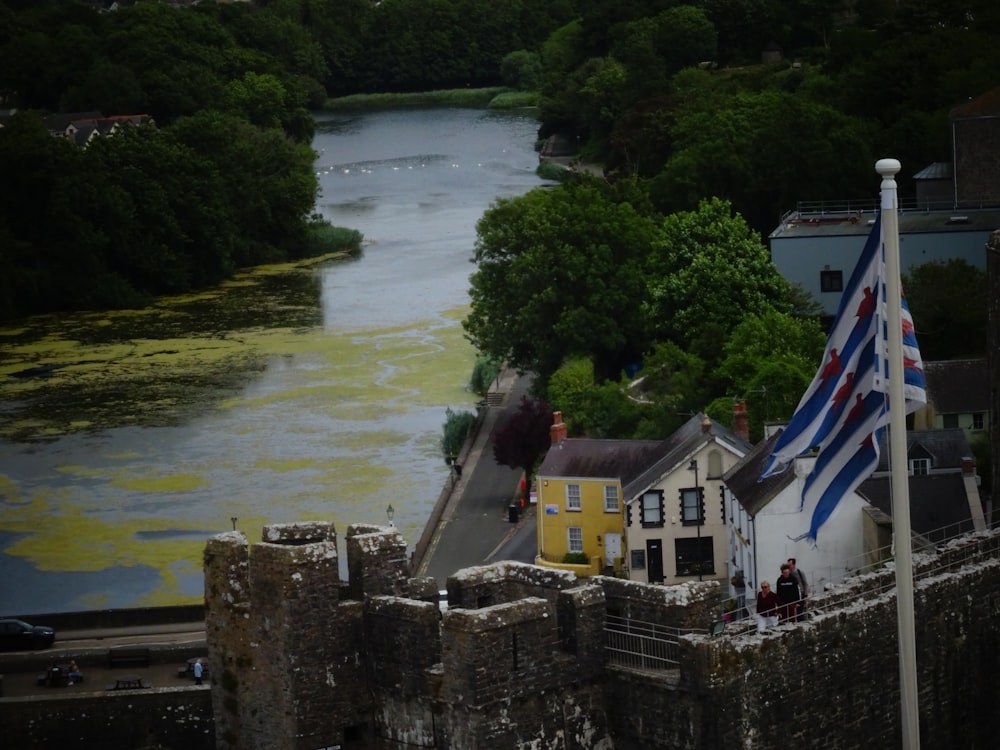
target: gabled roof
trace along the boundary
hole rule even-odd
[[[973,456],[964,431],[960,428],[939,429],[907,432],[907,453],[909,458],[931,458],[932,462],[931,470],[950,469],[960,471],[963,464],[961,459]],[[887,433],[883,432],[880,444],[880,456],[876,472],[889,472],[889,453]]]
[[[951,180],[953,176],[952,164],[949,162],[934,162],[913,175],[913,180]]]
[[[704,414],[700,413],[693,416],[664,441],[665,453],[632,481],[627,484],[623,483],[623,495],[626,502],[631,501],[656,483],[676,465],[708,442],[721,442],[729,446],[733,453],[745,455],[753,448],[750,444],[719,423],[709,418]],[[707,422],[708,430],[704,429]]]
[[[780,473],[761,480],[760,476],[766,465],[780,434],[784,430],[778,429],[767,440],[759,444],[723,476],[723,481],[746,512],[753,517],[787,486],[794,478],[795,472],[791,467]]]
[[[928,395],[937,414],[952,414],[985,412],[989,410],[989,395],[990,391],[987,364],[986,359],[968,359],[962,360],[923,362]]]
[[[564,477],[598,479],[616,479],[625,485],[658,459],[666,448],[665,441],[616,440],[577,438],[565,438],[550,447],[537,473],[538,477]]]
[[[942,474],[917,475],[909,477],[910,525],[912,530],[921,534],[931,536],[934,531],[958,524],[973,524],[962,474],[956,471]],[[891,476],[884,475],[867,479],[859,486],[858,491],[867,501],[892,517],[891,488]]]

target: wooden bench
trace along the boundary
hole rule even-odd
[[[135,665],[148,667],[150,663],[150,648],[128,647],[117,647],[108,650],[108,665],[110,669],[119,666]]]

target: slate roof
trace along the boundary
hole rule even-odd
[[[960,428],[939,429],[907,432],[907,454],[911,458],[931,457],[931,470],[950,469],[961,470],[963,458],[973,456],[964,431]],[[889,472],[889,450],[887,440],[887,433],[883,432],[880,444],[880,459],[875,472]]]
[[[953,176],[952,164],[949,162],[934,162],[912,176],[914,180],[951,180]]]
[[[984,359],[923,362],[929,400],[930,398],[937,414],[952,414],[985,412],[989,410],[989,396],[990,390],[987,363]]]
[[[912,531],[934,538],[934,532],[949,526],[954,527],[941,536],[950,536],[960,530],[954,525],[961,525],[963,530],[972,530],[973,524],[961,471],[948,473],[911,476],[909,481],[910,523]],[[857,490],[867,501],[892,517],[891,480],[889,474],[864,480]]]
[[[619,479],[624,486],[660,457],[666,448],[666,441],[593,439],[585,438],[566,438],[550,447],[537,473],[538,477],[565,477],[595,479]]]
[[[783,472],[758,481],[774,448],[779,436],[783,430],[779,429],[766,440],[758,444],[723,476],[723,481],[746,512],[753,518],[762,509],[794,479],[795,474],[792,466]]]
[[[997,87],[954,108],[949,114],[950,120],[963,119],[970,119],[1000,115],[1000,87]]]
[[[718,439],[731,445],[738,452],[750,451],[751,446],[720,424],[711,419],[709,431],[703,432],[702,425],[707,416],[697,413],[664,441],[643,440],[619,440],[576,438],[566,438],[550,447],[537,473],[538,478],[569,477],[593,479],[617,479],[622,483],[624,499],[628,502],[657,481],[673,466],[708,441]]]
[[[664,454],[632,481],[627,484],[623,481],[623,495],[626,503],[637,497],[660,480],[668,471],[707,442],[718,440],[729,445],[735,453],[746,454],[752,450],[752,445],[719,423],[710,419],[703,412],[693,416],[663,442]],[[702,428],[707,419],[710,425],[707,432]]]

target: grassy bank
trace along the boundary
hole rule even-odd
[[[362,94],[336,98],[327,100],[325,107],[326,111],[349,110],[364,110],[387,109],[399,107],[429,106],[510,109],[537,106],[538,95],[531,92],[516,91],[503,87],[490,87],[475,89],[452,89],[427,92]]]

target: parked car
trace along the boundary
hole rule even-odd
[[[55,638],[55,632],[52,628],[44,626],[35,626],[17,619],[1,619],[0,624],[0,649],[7,650],[23,650],[49,648],[54,642]]]

